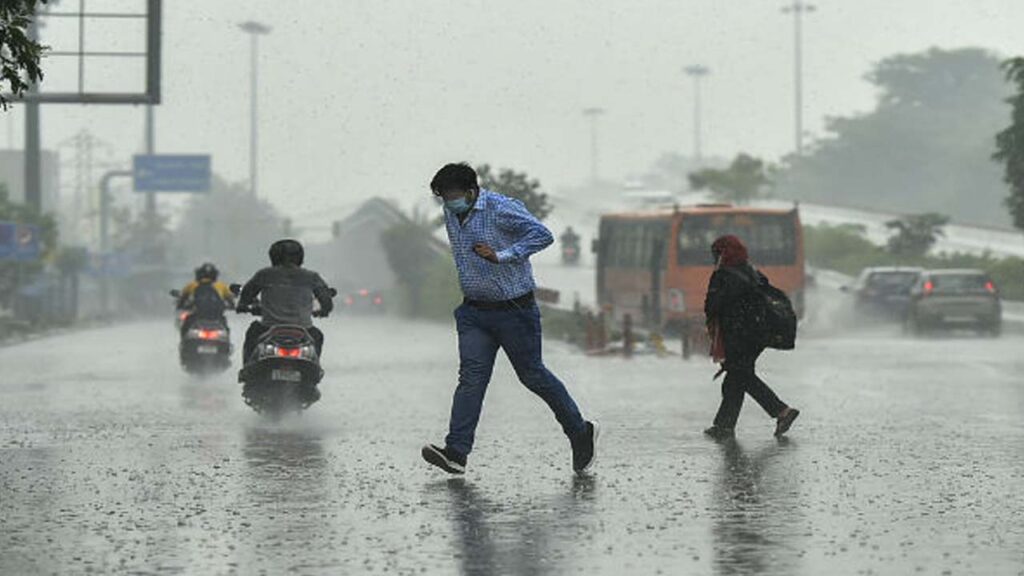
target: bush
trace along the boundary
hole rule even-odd
[[[864,228],[854,225],[831,226],[823,224],[819,226],[804,226],[804,235],[807,260],[812,266],[836,271],[850,275],[858,275],[863,268],[871,266],[916,266],[930,269],[949,268],[975,268],[985,270],[999,287],[1003,297],[1012,300],[1024,300],[1024,259],[1015,257],[995,258],[991,254],[943,253],[936,255],[916,256],[898,256],[872,243],[863,236]]]

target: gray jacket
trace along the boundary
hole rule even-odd
[[[312,326],[312,315],[314,298],[320,303],[321,311],[326,314],[334,308],[329,288],[323,279],[315,272],[295,266],[277,266],[261,269],[246,283],[241,292],[237,307],[245,308],[253,304],[259,295],[262,309],[262,323],[269,326],[286,324],[307,327]]]

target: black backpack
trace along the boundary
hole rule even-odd
[[[765,320],[765,329],[763,334],[762,343],[765,347],[783,350],[794,350],[797,328],[797,316],[789,297],[781,290],[766,282],[758,286],[757,290],[761,296],[764,304]]]
[[[217,319],[223,316],[226,306],[223,300],[212,283],[200,283],[194,291],[192,296],[195,313],[198,318],[213,319]]]
[[[754,285],[754,292],[757,296],[754,300],[755,304],[750,312],[755,316],[749,320],[760,343],[763,347],[783,350],[791,350],[795,348],[795,343],[797,327],[797,316],[794,308],[788,296],[780,289],[771,285],[767,278],[758,272],[757,277],[763,280]],[[726,270],[742,278],[749,283],[753,280],[733,267],[722,267]]]

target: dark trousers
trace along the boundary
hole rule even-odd
[[[252,356],[259,339],[271,328],[257,320],[252,322],[247,329],[243,346],[243,364],[248,362]],[[314,341],[318,358],[322,356],[322,351],[324,340],[324,335],[316,326],[310,326],[307,329]]]
[[[755,363],[762,350],[756,349],[741,349],[731,355],[727,347],[725,366],[726,373],[722,386],[722,400],[714,421],[715,425],[722,428],[735,428],[742,406],[745,394],[749,394],[772,418],[776,417],[787,407],[763,380],[755,374]]]
[[[498,348],[503,349],[513,367],[520,382],[547,404],[567,436],[571,438],[585,430],[585,423],[576,404],[561,381],[544,366],[542,358],[542,334],[539,308],[533,304],[520,308],[505,310],[481,310],[464,303],[455,310],[460,361],[458,386],[455,391],[452,404],[449,433],[446,438],[446,446],[461,454],[468,455],[472,448],[486,390],[490,380]]]

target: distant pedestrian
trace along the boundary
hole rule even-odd
[[[775,436],[781,436],[788,430],[799,414],[799,410],[787,406],[755,373],[755,362],[765,348],[761,337],[764,301],[757,288],[769,281],[749,263],[747,249],[736,236],[726,235],[715,240],[712,246],[712,254],[716,262],[716,268],[710,279],[705,302],[705,314],[712,343],[712,355],[716,361],[721,362],[725,376],[722,386],[722,400],[712,426],[703,432],[712,438],[727,438],[733,436],[745,394],[750,394],[767,413],[776,420]]]
[[[445,223],[464,298],[454,313],[458,335],[459,377],[452,404],[449,429],[444,448],[431,444],[423,447],[422,456],[429,463],[453,474],[464,474],[467,457],[472,448],[484,398],[498,349],[504,350],[520,381],[547,404],[570,441],[575,472],[583,473],[594,463],[598,423],[585,420],[563,383],[546,368],[542,360],[542,339],[540,313],[534,299],[535,284],[529,257],[553,243],[553,235],[519,201],[478,187],[476,171],[464,164],[447,164],[437,172],[430,185],[434,195],[444,200]]]

